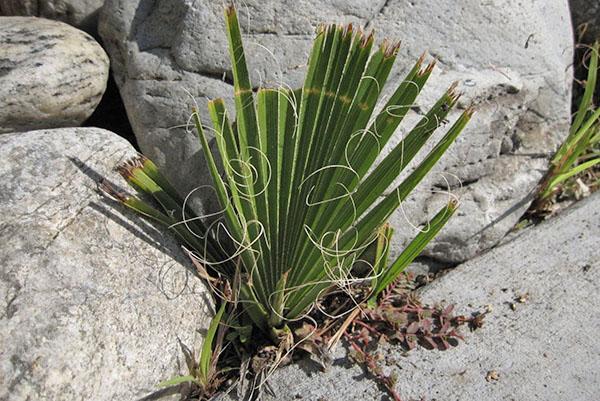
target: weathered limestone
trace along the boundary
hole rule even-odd
[[[209,319],[210,297],[202,283],[188,270],[189,264],[171,238],[119,205],[100,196],[97,189],[97,181],[104,177],[121,186],[126,184],[113,170],[116,163],[136,153],[125,140],[107,131],[91,128],[70,128],[1,135],[0,138],[0,243],[0,399],[8,401],[43,400],[136,400],[156,390],[159,382],[187,372],[179,341],[191,349],[199,350],[201,338],[199,330],[206,327]]]

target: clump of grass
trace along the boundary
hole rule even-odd
[[[301,88],[260,88],[254,92],[249,77],[237,14],[233,7],[226,7],[225,18],[233,76],[236,119],[234,123],[221,98],[207,103],[212,129],[202,123],[197,110],[193,110],[192,117],[221,208],[215,219],[196,215],[150,159],[141,156],[119,166],[119,172],[140,194],[149,194],[160,209],[138,197],[120,193],[105,184],[104,190],[126,206],[167,227],[183,242],[199,273],[214,289],[220,303],[230,305],[222,318],[229,328],[228,340],[247,345],[250,338],[271,344],[256,353],[250,365],[256,372],[281,361],[297,343],[294,331],[317,303],[339,292],[353,309],[367,302],[374,308],[403,271],[447,222],[458,207],[456,199],[450,199],[393,261],[388,261],[392,230],[385,222],[444,154],[474,114],[471,108],[464,110],[433,148],[401,183],[393,184],[447,118],[459,97],[454,83],[420,120],[377,165],[376,160],[410,109],[432,72],[435,62],[424,66],[424,57],[419,58],[380,111],[376,113],[376,106],[397,55],[400,44],[385,40],[378,46],[374,46],[374,36],[352,26],[319,25],[310,56],[305,81]],[[190,381],[208,390],[216,374],[213,352],[202,350],[201,362],[191,366],[191,375],[175,380]],[[209,147],[208,128],[213,133],[218,150],[216,157]],[[355,267],[359,264],[369,266],[360,273]],[[339,339],[348,324],[331,339]]]
[[[214,395],[227,377],[225,373],[217,367],[219,360],[219,353],[222,347],[224,333],[227,327],[221,324],[225,310],[226,304],[223,302],[220,308],[212,319],[202,345],[199,355],[196,357],[193,351],[184,348],[187,366],[189,374],[184,376],[177,376],[169,380],[160,383],[159,386],[164,387],[176,386],[185,383],[193,383],[196,387],[194,395],[203,399],[208,399]]]
[[[600,163],[600,109],[594,105],[594,94],[597,81],[599,44],[597,41],[590,50],[589,68],[584,92],[577,111],[575,115],[567,138],[551,160],[550,168],[540,185],[538,198],[531,209],[541,211],[547,209],[554,199],[563,194],[577,193],[576,186],[581,186],[582,182],[577,180],[586,174],[590,175],[586,186],[596,189],[600,183],[598,176],[592,173],[594,168]]]

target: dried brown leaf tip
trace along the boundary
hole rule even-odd
[[[426,67],[419,70],[417,74],[420,78],[431,73],[437,64],[437,60],[435,59],[429,63]],[[424,61],[424,57],[425,55],[423,53],[423,59],[418,60],[422,63]]]
[[[464,112],[467,117],[470,118],[473,116],[476,111],[476,110],[473,105],[470,105]]]
[[[448,205],[449,209],[453,211],[457,209],[460,203],[458,199],[453,199],[455,198],[451,199]]]
[[[343,36],[353,35],[353,26],[350,22],[350,24],[345,25],[343,29]]]
[[[458,81],[454,81],[449,88],[447,92],[447,95],[450,99],[452,105],[453,105],[458,101],[462,94],[459,92],[457,92],[457,88],[459,83]]]
[[[118,201],[122,202],[126,202],[129,198],[127,194],[121,191],[119,191],[106,180],[104,179],[98,183],[98,189],[106,195]]]
[[[401,43],[402,42],[398,41],[394,43],[390,42],[387,38],[385,39],[384,39],[380,47],[380,49],[383,53],[385,58],[390,58],[388,57],[396,56],[400,47]]]
[[[369,34],[367,35],[363,35],[361,44],[360,44],[362,48],[364,48],[368,45],[373,42],[374,38],[374,31],[371,30]]]
[[[325,33],[328,27],[329,26],[323,23],[319,23],[317,26],[316,31],[317,36],[321,34]]]
[[[136,169],[143,169],[144,165],[149,159],[142,155],[137,156],[132,158],[117,166],[116,169],[120,175],[124,177],[127,181],[133,174]]]

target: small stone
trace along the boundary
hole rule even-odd
[[[100,101],[106,88],[109,66],[108,56],[97,42],[88,34],[64,23],[35,17],[0,17],[0,108],[0,133],[27,131],[37,129],[78,126],[91,115]]]
[[[499,379],[499,374],[497,371],[493,370],[487,372],[485,379],[489,382],[496,381],[500,380]]]

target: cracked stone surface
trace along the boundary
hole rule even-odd
[[[124,139],[108,131],[92,128],[69,128],[0,135],[0,214],[0,329],[0,399],[8,401],[35,400],[132,400],[141,398],[156,390],[158,383],[180,373],[187,373],[178,339],[189,348],[198,350],[201,339],[200,330],[206,328],[211,313],[206,289],[188,270],[189,265],[173,240],[135,215],[99,195],[95,186],[102,176],[121,186],[126,185],[113,170],[116,163],[136,152]]]
[[[109,69],[109,58],[99,44],[89,35],[64,23],[35,17],[0,17],[0,109],[0,133],[73,126],[78,126],[92,114],[99,102],[106,88]]]
[[[375,30],[380,40],[385,37],[402,39],[404,43],[389,82],[399,82],[424,49],[439,60],[438,67],[403,126],[384,152],[397,143],[418,118],[418,110],[425,110],[453,81],[461,80],[460,89],[465,92],[458,109],[472,103],[478,108],[474,119],[431,176],[391,219],[396,231],[393,253],[397,253],[416,233],[415,227],[425,223],[446,199],[445,191],[449,190],[462,198],[460,212],[424,252],[427,256],[445,262],[461,262],[496,244],[515,223],[529,204],[529,196],[546,168],[548,159],[567,133],[570,111],[571,68],[573,48],[569,6],[566,0],[519,2],[515,0],[467,0],[458,5],[452,1],[402,1],[330,0],[266,1],[246,0],[239,10],[251,74],[255,85],[276,85],[281,82],[299,87],[306,69],[305,64],[316,25],[321,22],[345,22]],[[99,30],[111,57],[112,66],[131,122],[142,151],[160,165],[183,194],[210,182],[195,135],[180,127],[186,124],[195,99],[203,111],[207,98],[224,97],[232,111],[229,63],[220,2],[201,0],[107,0],[101,14]],[[211,202],[206,202],[205,208],[216,208]]]
[[[467,314],[490,305],[492,310],[485,318],[483,327],[474,332],[463,330],[466,340],[448,351],[434,351],[418,348],[405,354],[399,348],[388,345],[379,349],[385,374],[396,373],[398,378],[396,389],[403,400],[483,401],[512,400],[544,401],[587,401],[597,399],[600,380],[597,372],[600,359],[600,344],[596,334],[600,329],[600,316],[597,312],[600,304],[600,192],[576,204],[551,220],[523,231],[508,242],[456,268],[424,288],[421,294],[424,303],[456,304],[456,313]],[[275,371],[268,381],[275,396],[264,396],[262,401],[334,401],[391,400],[358,366],[348,360],[346,348],[339,346],[334,355],[333,366],[325,372],[320,371],[316,362],[304,360]],[[497,381],[486,377],[492,372],[497,373]],[[522,303],[515,301],[520,295],[527,299]]]
[[[41,17],[54,20],[59,20],[79,28],[93,35],[97,28],[98,13],[105,0],[3,0],[0,3],[0,15],[13,16],[30,16]]]

